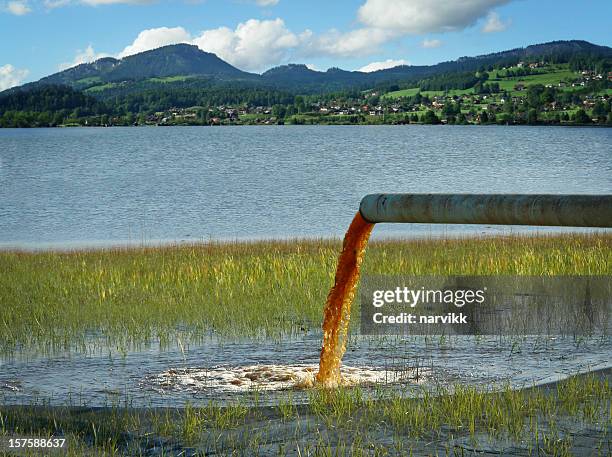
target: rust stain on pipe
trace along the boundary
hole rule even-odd
[[[365,220],[374,223],[388,222],[393,223],[424,223],[552,226],[595,227],[612,227],[612,195],[561,195],[539,194],[369,194],[362,199],[360,205],[360,213]]]

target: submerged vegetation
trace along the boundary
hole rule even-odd
[[[612,393],[608,371],[573,377],[554,385],[517,391],[506,387],[499,391],[460,386],[421,391],[420,398],[406,397],[400,392],[381,389],[373,392],[358,387],[329,390],[311,390],[307,404],[295,405],[290,391],[281,397],[275,406],[265,407],[257,405],[258,392],[249,393],[252,407],[240,399],[222,406],[214,401],[202,407],[187,406],[180,409],[150,409],[136,410],[119,404],[99,409],[76,406],[53,408],[43,405],[17,406],[0,406],[0,443],[9,437],[32,436],[66,438],[68,449],[61,452],[65,455],[289,455],[337,456],[430,455],[442,456],[481,455],[480,451],[495,450],[494,454],[546,456],[604,456],[610,453],[611,410]]]
[[[95,250],[26,252],[2,250],[0,257],[0,353],[7,355],[24,349],[47,353],[66,350],[86,351],[92,342],[125,351],[158,340],[162,346],[201,340],[212,334],[229,338],[260,337],[275,339],[320,329],[323,304],[333,277],[340,245],[339,240],[288,240],[226,243],[212,243],[158,247],[115,248]],[[455,274],[478,275],[516,274],[521,275],[612,274],[612,234],[602,233],[535,236],[513,236],[439,240],[375,241],[370,244],[362,267],[365,274]]]

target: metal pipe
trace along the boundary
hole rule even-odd
[[[360,212],[363,218],[372,223],[390,222],[409,223],[475,224],[502,225],[562,226],[585,227],[612,227],[612,195],[559,195],[537,194],[370,194],[362,198],[360,205]]]

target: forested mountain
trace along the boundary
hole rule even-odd
[[[472,57],[462,57],[454,61],[443,62],[429,66],[400,66],[367,74],[370,84],[378,84],[393,81],[414,80],[448,73],[467,72],[474,72],[481,68],[486,68],[492,65],[503,66],[511,66],[520,61],[528,61],[542,59],[554,62],[568,62],[577,56],[586,56],[598,59],[603,58],[612,58],[612,48],[593,44],[585,41],[577,40],[570,41],[557,41],[541,44],[531,45],[527,47]]]
[[[242,71],[223,61],[214,54],[205,52],[193,45],[181,44],[167,46],[126,57],[122,59],[104,58],[92,63],[79,65],[23,86],[26,90],[44,85],[67,85],[80,90],[86,90],[93,96],[104,98],[155,88],[155,84],[142,84],[150,79],[154,83],[172,84],[176,87],[187,86],[190,90],[196,86],[207,88],[214,84],[240,81],[254,85],[283,89],[298,93],[314,93],[353,89],[364,89],[378,85],[418,80],[424,78],[448,73],[471,72],[494,64],[511,66],[521,60],[529,60],[535,58],[545,58],[550,61],[567,62],[576,56],[602,58],[612,56],[612,48],[581,41],[556,41],[480,56],[462,58],[429,66],[401,66],[369,73],[332,68],[324,72],[309,69],[304,65],[292,64],[275,67],[259,75]]]
[[[171,121],[204,124],[215,122],[301,122],[305,120],[320,122],[319,116],[326,115],[325,122],[370,122],[380,115],[390,114],[390,122],[404,122],[408,112],[411,120],[425,109],[449,117],[467,113],[466,119],[480,119],[478,111],[498,112],[503,104],[508,116],[501,118],[519,122],[527,121],[527,108],[535,110],[530,120],[538,119],[539,112],[559,114],[560,118],[572,115],[581,107],[592,108],[593,119],[607,119],[612,78],[612,48],[581,41],[557,41],[487,55],[462,58],[429,66],[404,66],[368,73],[331,68],[326,71],[315,71],[304,65],[292,64],[275,67],[260,75],[241,71],[212,54],[186,44],[167,46],[120,59],[104,58],[92,63],[79,65],[29,84],[0,92],[0,126],[167,124]]]
[[[370,82],[369,74],[355,71],[347,71],[336,68],[331,68],[324,72],[312,70],[301,64],[291,64],[275,67],[262,74],[262,78],[267,84],[292,90],[297,90],[310,93],[315,92],[340,90],[350,88],[356,88],[368,86]]]
[[[52,85],[48,85],[29,91],[17,91],[9,93],[0,99],[1,108],[0,113],[4,111],[30,111],[37,112],[80,109],[83,115],[106,113],[108,109],[102,101],[66,86]]]
[[[37,86],[49,84],[59,84],[68,85],[81,89],[99,86],[104,84],[128,81],[135,82],[153,78],[165,78],[177,76],[194,76],[212,78],[223,80],[243,79],[247,80],[258,79],[259,75],[252,74],[239,70],[221,59],[214,54],[205,52],[195,46],[186,44],[179,44],[163,47],[118,59],[107,57],[92,63],[81,64],[58,73],[49,76],[27,86]]]

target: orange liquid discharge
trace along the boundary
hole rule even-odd
[[[337,266],[334,285],[328,295],[324,310],[323,333],[323,340],[320,358],[319,370],[316,376],[317,382],[325,386],[336,386],[341,384],[340,366],[342,358],[345,352],[351,305],[355,294],[360,272],[360,266],[363,259],[369,237],[374,225],[363,218],[359,212],[355,216],[344,238],[342,251]]]

